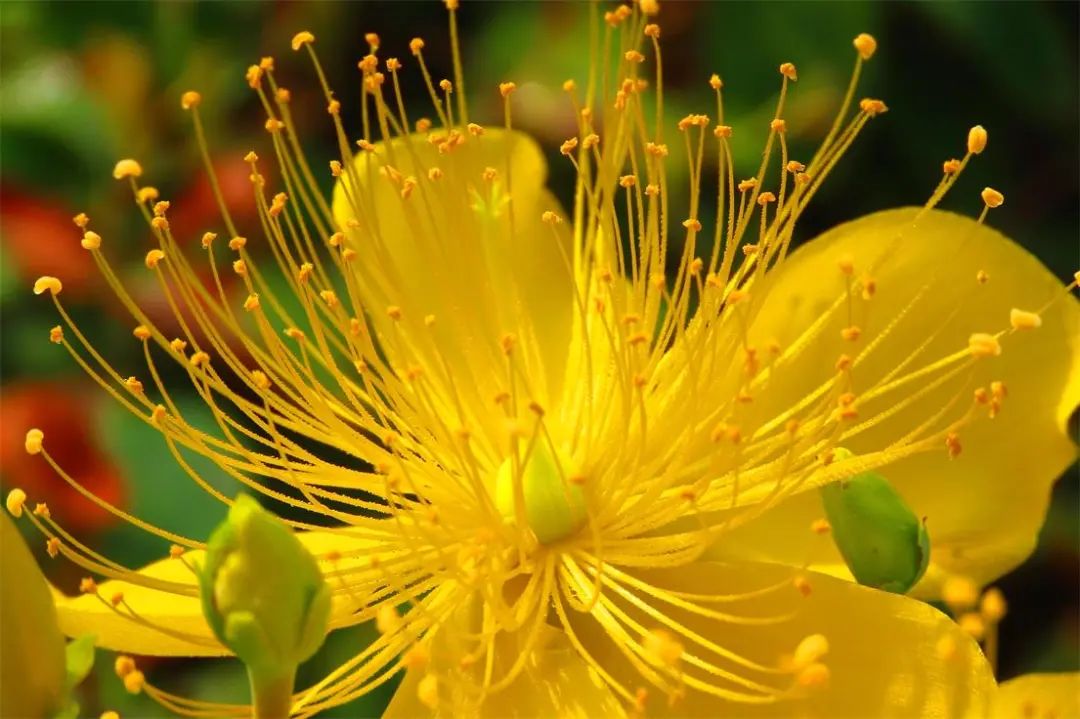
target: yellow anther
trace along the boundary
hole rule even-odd
[[[988,357],[999,356],[1002,350],[999,342],[994,335],[986,333],[975,333],[969,336],[969,349],[972,355],[976,357]]]
[[[413,55],[418,55],[424,47],[425,43],[423,39],[418,37],[414,37],[409,43],[409,48]]]
[[[512,93],[516,91],[517,87],[514,82],[503,82],[498,85],[500,94],[504,99],[509,97]]]
[[[386,312],[389,317],[394,320],[400,320],[402,316],[402,311],[400,307],[395,305],[386,307]]]
[[[170,343],[170,347],[174,352],[182,354],[186,349],[188,344],[185,340],[178,338],[174,338]]]
[[[779,133],[785,133],[787,128],[786,127],[786,123],[783,119],[775,118],[770,123],[770,127],[771,131]]]
[[[62,290],[62,283],[58,278],[50,276],[42,276],[37,279],[33,286],[33,294],[40,295],[48,290],[54,296],[59,294]]]
[[[417,686],[417,697],[422,704],[433,710],[437,708],[439,703],[438,682],[437,676],[433,674],[426,674],[420,681]]]
[[[829,649],[829,645],[826,637],[822,634],[814,634],[808,636],[801,640],[796,649],[792,658],[793,664],[796,669],[803,669],[815,663],[828,653]]]
[[[126,691],[132,694],[139,694],[142,690],[145,683],[145,679],[142,671],[134,670],[123,677],[123,683]]]
[[[144,341],[148,340],[152,337],[152,333],[150,329],[144,325],[137,325],[132,332],[133,336],[140,340]]]
[[[191,356],[190,361],[191,366],[196,367],[210,364],[210,356],[204,351],[197,351]]]
[[[80,580],[79,591],[84,594],[96,594],[98,591],[98,587],[94,579],[90,577],[85,577]]]
[[[572,152],[578,145],[578,138],[570,138],[562,143],[560,147],[560,153],[568,157]]]
[[[161,216],[157,216],[152,219],[150,223],[152,228],[156,230],[163,231],[169,229],[169,225],[168,221],[165,217]]]
[[[588,150],[598,145],[600,141],[600,137],[594,133],[590,133],[583,138],[582,143],[582,150]]]
[[[376,52],[379,48],[381,44],[379,35],[373,32],[369,32],[364,35],[365,42],[367,42],[372,53]]]
[[[74,224],[81,229],[85,229],[88,225],[90,220],[87,214],[82,211],[72,218]]]
[[[291,102],[291,92],[287,89],[283,87],[279,87],[275,93],[275,97],[276,101],[280,104],[287,104]]]
[[[153,249],[146,254],[144,262],[146,267],[152,270],[157,268],[159,262],[165,258],[165,252],[159,249]]]
[[[861,335],[862,331],[860,327],[855,325],[851,325],[841,329],[841,338],[847,341],[856,341]]]
[[[1002,193],[990,187],[985,187],[981,193],[981,197],[988,208],[996,208],[1000,206],[1004,203],[1004,197]]]
[[[561,217],[556,213],[550,210],[547,210],[542,213],[541,217],[542,221],[548,224],[559,224],[563,221]]]
[[[960,616],[958,620],[958,624],[963,631],[978,641],[980,641],[984,638],[986,631],[986,623],[981,615],[975,612],[969,612]]]
[[[502,352],[507,356],[511,355],[516,344],[517,340],[516,336],[510,332],[501,336],[499,342]]]
[[[46,542],[46,551],[50,558],[55,558],[59,555],[61,548],[61,542],[59,538],[55,537],[50,537]]]
[[[314,43],[315,37],[310,31],[301,31],[294,35],[291,41],[291,46],[294,51],[298,51],[303,46],[307,44]]]
[[[275,66],[274,62],[274,58],[271,56],[265,56],[260,59],[259,66],[261,69],[267,72],[272,72]]]
[[[702,228],[700,221],[694,218],[690,218],[682,222],[683,227],[689,230],[696,232],[700,231]]]
[[[650,23],[645,26],[644,30],[644,34],[649,37],[656,39],[660,37],[661,33],[660,26],[654,23]]]
[[[979,603],[979,612],[986,623],[991,625],[999,623],[1003,619],[1007,612],[1007,603],[1003,594],[998,588],[994,587],[987,590],[982,596]]]
[[[655,157],[661,157],[659,158],[667,157],[669,153],[667,145],[648,142],[645,147],[646,153]]]
[[[804,597],[809,597],[812,593],[812,586],[808,578],[802,575],[798,575],[792,580],[794,588]]]
[[[954,612],[966,611],[974,607],[978,601],[979,595],[979,589],[970,578],[960,575],[951,575],[945,581],[942,587],[942,598],[948,607]]]
[[[850,276],[854,274],[854,257],[850,254],[845,254],[837,261],[837,265],[843,275]]]
[[[648,658],[656,665],[668,668],[676,668],[684,652],[684,646],[671,633],[663,629],[652,629],[642,637],[642,645]]]
[[[302,330],[294,327],[290,327],[285,329],[283,333],[289,338],[299,342],[305,342],[306,336]]]
[[[980,284],[985,284],[989,281],[990,277],[988,273],[984,270],[979,270],[976,274],[976,281]]]
[[[738,183],[737,188],[740,192],[746,192],[751,190],[757,186],[757,182],[756,178],[748,178],[750,179],[743,180]]]
[[[243,159],[246,163],[252,164],[256,163],[259,159],[257,154],[253,151],[248,151],[245,155]]]
[[[250,312],[260,307],[260,301],[258,293],[250,293],[243,303],[243,307],[246,311]]]
[[[121,678],[125,677],[132,672],[136,671],[137,667],[134,659],[129,656],[124,655],[120,655],[115,659],[114,666],[114,670],[117,677]]]
[[[947,452],[950,459],[954,459],[960,455],[962,451],[962,445],[958,434],[951,432],[946,435],[945,442]]]
[[[270,380],[264,372],[260,370],[252,370],[251,375],[252,381],[257,388],[261,390],[267,390],[271,385]]]
[[[722,80],[718,74],[714,73],[710,76],[709,83],[710,87],[716,90],[720,90],[723,86]]]
[[[1035,329],[1041,326],[1042,322],[1040,315],[1037,313],[1014,308],[1010,310],[1010,323],[1013,328],[1017,330],[1026,330]]]
[[[864,300],[870,300],[876,293],[877,284],[875,279],[865,274],[861,279],[860,282],[862,288],[861,295]]]
[[[943,172],[947,175],[951,175],[959,172],[961,165],[960,160],[953,158],[943,162]]]
[[[793,174],[800,173],[805,171],[806,167],[803,163],[793,160],[792,160],[787,163],[786,168],[788,172]]]
[[[660,193],[660,189],[659,185],[652,183],[646,185],[645,194],[650,197],[657,197]]]
[[[884,102],[879,99],[865,98],[860,101],[859,106],[862,111],[871,117],[887,112],[888,108]]]
[[[789,62],[785,62],[779,66],[779,71],[781,75],[790,80],[797,81],[797,73],[795,65]]]
[[[877,43],[874,37],[866,33],[861,33],[853,40],[853,44],[859,55],[864,60],[868,60],[875,54],[877,47]]]
[[[688,267],[688,271],[691,276],[697,277],[700,273],[704,265],[703,259],[699,258],[694,258],[690,263]]]
[[[155,203],[152,209],[153,213],[156,217],[164,217],[172,204],[168,200],[163,200]]]
[[[357,255],[356,251],[350,248],[347,248],[342,251],[342,260],[347,263],[351,262]]]
[[[146,186],[139,188],[136,194],[136,198],[139,203],[143,203],[152,202],[158,199],[159,195],[157,188],[150,186]]]
[[[177,559],[181,557],[186,551],[184,547],[180,545],[176,544],[171,544],[169,551],[169,557],[173,559]]]
[[[776,197],[774,193],[767,191],[760,193],[757,199],[758,204],[763,207],[768,204],[776,201]]]
[[[827,519],[822,518],[818,518],[811,523],[810,528],[813,533],[821,535],[828,534],[831,530],[831,526]]]
[[[61,326],[58,325],[51,328],[49,334],[50,342],[57,344],[62,343],[64,337],[63,330]]]
[[[341,106],[341,102],[335,99],[329,102],[327,106],[327,113],[332,116],[336,116],[340,114]]]
[[[718,138],[730,138],[733,133],[732,127],[725,125],[718,125],[713,132],[714,136]]]
[[[144,390],[143,383],[134,376],[130,376],[124,380],[125,386],[132,392],[136,394],[142,394]]]
[[[639,0],[639,8],[644,15],[649,17],[657,15],[660,11],[659,0]]]
[[[319,293],[322,300],[331,308],[336,307],[339,303],[338,297],[334,291],[330,290],[324,290]]]
[[[264,126],[266,130],[272,133],[275,133],[281,130],[285,127],[284,123],[274,118],[271,118],[266,121]]]
[[[51,517],[51,513],[46,503],[37,503],[34,508],[33,513],[36,516],[42,517],[47,519]]]
[[[233,270],[237,275],[241,276],[245,276],[247,273],[247,267],[246,263],[243,259],[240,259],[233,261],[232,266]]]
[[[624,59],[629,62],[637,63],[641,63],[645,60],[645,56],[640,52],[636,50],[628,50],[624,55]]]
[[[181,97],[181,105],[182,109],[187,110],[198,107],[202,99],[201,94],[195,91],[185,91]]]
[[[395,632],[402,626],[403,622],[401,617],[395,607],[391,604],[383,604],[379,609],[376,615],[376,626],[380,634],[391,634]]]
[[[728,305],[733,306],[742,303],[749,299],[750,295],[749,291],[741,288],[736,288],[729,292],[726,299]]]
[[[495,180],[498,174],[495,168],[489,167],[485,167],[481,174],[482,178],[485,182],[491,182]]]
[[[800,670],[797,677],[797,682],[801,687],[809,689],[826,687],[829,683],[831,675],[829,668],[825,664],[819,663],[813,663]]]
[[[117,591],[112,594],[109,601],[115,607],[120,605],[124,600],[124,595],[122,591]]]
[[[155,406],[151,415],[151,419],[154,424],[159,426],[167,416],[167,409],[161,404]]]
[[[972,154],[979,154],[983,152],[986,146],[988,139],[988,134],[985,128],[980,125],[976,125],[969,130],[967,141],[968,152]]]
[[[443,79],[439,81],[439,86],[444,92],[449,94],[453,92],[453,84],[447,79]]]
[[[114,167],[113,173],[113,177],[118,180],[124,179],[130,177],[140,177],[142,173],[141,165],[133,159],[128,158],[118,161]]]
[[[228,243],[229,250],[238,251],[246,246],[247,241],[246,237],[237,236],[230,239]]]
[[[27,498],[25,492],[19,488],[14,488],[8,494],[5,501],[7,511],[14,517],[21,517]]]
[[[484,128],[480,125],[475,123],[469,123],[467,126],[467,130],[472,136],[477,137],[482,136],[485,132]]]

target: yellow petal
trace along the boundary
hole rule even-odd
[[[446,152],[419,134],[374,145],[374,150],[361,152],[334,189],[333,212],[347,244],[359,253],[354,263],[362,296],[378,332],[388,339],[385,350],[402,362],[419,364],[438,391],[434,400],[456,415],[449,388],[442,386],[446,363],[454,376],[455,387],[469,407],[487,406],[497,390],[494,382],[507,371],[498,343],[508,333],[516,334],[516,357],[529,366],[530,377],[544,377],[543,385],[530,389],[541,404],[558,395],[570,328],[572,284],[560,250],[569,251],[568,226],[541,222],[543,211],[560,211],[556,199],[544,189],[546,167],[540,147],[528,135],[489,128],[480,138],[464,134],[464,141]],[[442,357],[424,338],[435,332]],[[398,317],[388,317],[381,308],[398,307]],[[425,326],[427,316],[434,316],[434,325]],[[490,412],[476,412],[478,422]],[[442,176],[430,180],[433,168]],[[397,333],[395,322],[407,331]]]
[[[118,580],[109,580],[98,585],[98,596],[86,595],[71,597],[54,593],[61,631],[72,638],[90,632],[97,636],[97,647],[148,656],[223,656],[232,653],[219,643],[203,616],[196,577],[189,567],[200,567],[205,553],[201,549],[185,552],[183,560],[170,558],[147,565],[137,572],[143,577],[184,584],[188,589],[188,595],[182,595]],[[316,557],[332,550],[344,553],[371,545],[339,532],[298,532],[298,538]],[[330,625],[345,618],[354,608],[347,597],[335,597]],[[118,591],[123,594],[123,605],[116,610],[111,607],[111,600]],[[131,608],[142,621],[133,620],[124,605]],[[342,567],[348,560],[340,560],[337,566]]]
[[[478,709],[452,685],[452,677],[461,673],[459,660],[463,652],[453,653],[447,642],[437,637],[432,652],[432,663],[424,669],[409,669],[383,716],[385,719],[415,719],[438,716],[471,716],[480,718],[507,719],[518,717],[556,717],[568,719],[614,718],[625,716],[623,705],[573,649],[563,632],[545,626],[521,673],[509,686],[487,697]],[[515,641],[520,637],[501,635],[497,643],[494,677],[498,676],[519,658]],[[439,703],[434,709],[420,701],[418,689],[421,682],[428,673],[440,678],[437,692]]]
[[[715,697],[690,686],[690,675],[708,681],[711,675],[693,666],[690,655],[778,688],[791,687],[792,679],[786,675],[771,675],[740,668],[671,628],[667,630],[686,650],[680,665],[687,678],[686,697],[670,707],[666,696],[653,689],[646,705],[646,716],[717,717],[797,717],[832,719],[879,717],[985,717],[996,686],[989,666],[975,642],[944,614],[922,602],[822,575],[807,573],[811,594],[803,598],[790,583],[775,592],[739,601],[707,604],[713,609],[751,617],[796,613],[787,621],[757,626],[705,619],[640,592],[638,597],[722,647],[768,667],[779,667],[792,660],[801,641],[810,636],[823,634],[828,650],[819,660],[829,668],[829,683],[772,703],[739,703]],[[638,572],[635,576],[665,590],[709,594],[747,592],[784,581],[794,570],[769,564],[699,562],[681,568]],[[572,626],[588,651],[632,692],[646,683],[595,620],[570,612]],[[648,630],[663,628],[660,622],[620,601],[619,605]],[[713,680],[718,686],[740,689],[720,680]]]
[[[1060,674],[1033,674],[1021,676],[1001,684],[994,703],[993,718],[998,719],[1056,718],[1061,719],[1080,716],[1080,673],[1062,673]]]
[[[50,603],[48,584],[10,517],[5,512],[0,520],[1,551],[0,556],[0,676],[0,716],[9,717],[49,716],[61,709],[66,699],[64,695],[65,669],[64,641],[57,624],[56,614]]]
[[[928,291],[867,360],[852,368],[855,395],[898,365],[915,348],[930,338],[929,344],[909,370],[965,347],[971,333],[1009,330],[1010,309],[1044,310],[1042,327],[1001,336],[1002,356],[981,359],[972,372],[921,399],[913,406],[843,444],[857,453],[881,449],[958,396],[959,412],[970,405],[974,388],[1002,379],[1009,393],[996,420],[981,418],[959,432],[963,453],[951,461],[945,449],[903,460],[882,469],[919,516],[925,516],[933,545],[929,570],[915,592],[934,597],[947,573],[962,573],[984,584],[1015,567],[1030,554],[1043,520],[1052,483],[1076,457],[1076,448],[1065,431],[1066,419],[1080,401],[1080,305],[1032,255],[999,233],[958,215],[935,210],[913,227],[915,208],[881,212],[838,227],[796,252],[768,285],[756,291],[767,300],[750,333],[756,342],[775,336],[784,347],[844,290],[844,278],[836,265],[846,256],[853,261],[855,278],[869,270],[878,288],[870,301],[854,296],[854,321],[862,327],[862,340],[846,349],[837,334],[848,321],[844,312],[810,345],[798,363],[771,377],[772,391],[762,401],[794,402],[827,376],[842,350],[854,356],[897,315],[917,289],[930,282]],[[816,491],[797,496],[719,543],[718,551],[799,565],[809,559],[806,544],[809,523],[823,513]],[[816,569],[850,576],[830,542],[815,550]],[[878,411],[898,401],[920,385],[885,398]],[[984,285],[975,280],[980,269],[990,277]]]

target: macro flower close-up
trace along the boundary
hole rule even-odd
[[[0,717],[392,717],[1080,717],[1076,527],[1074,492],[1080,348],[1074,178],[1032,144],[1030,167],[1013,168],[1028,128],[1008,138],[993,105],[921,96],[894,23],[930,22],[912,5],[880,17],[866,5],[836,5],[835,42],[770,41],[759,73],[711,43],[753,44],[768,11],[745,3],[444,3],[208,4],[155,6],[151,48],[101,28],[74,74],[71,59],[41,59],[40,82],[66,76],[50,100],[104,97],[116,131],[108,164],[88,159],[84,190],[32,203],[17,171],[5,176],[5,206],[18,197],[18,239],[4,227],[4,270],[5,344],[34,345],[25,358],[6,349],[2,436],[4,497]],[[5,124],[30,137],[22,154],[56,166],[60,132],[33,120],[29,100],[4,106]],[[880,94],[876,66],[895,51],[910,108]],[[1026,612],[1048,627],[1019,650],[1007,623]],[[230,42],[246,28],[263,34],[245,71]],[[1060,127],[1041,129],[1050,146],[1075,129],[1075,92]],[[34,23],[32,5],[20,5],[4,36]],[[900,127],[862,151],[900,112]],[[1036,243],[1071,234],[1072,249]],[[1076,80],[1075,37],[1065,69]],[[166,43],[192,37],[187,55]],[[229,33],[204,31],[209,15]]]

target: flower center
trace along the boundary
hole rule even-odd
[[[498,469],[496,480],[495,500],[498,510],[508,522],[520,524],[524,521],[540,543],[545,545],[565,539],[581,528],[587,517],[585,496],[580,486],[570,481],[565,468],[569,466],[563,457],[558,456],[544,441],[535,444],[523,459],[513,456],[507,458]]]

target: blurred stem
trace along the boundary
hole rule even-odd
[[[284,672],[265,675],[261,672],[257,672],[248,667],[248,674],[251,691],[253,710],[253,719],[287,719],[290,713],[296,669],[295,665]]]
[[[995,678],[999,678],[998,675],[998,626],[996,622],[987,627],[984,645],[985,654]]]

